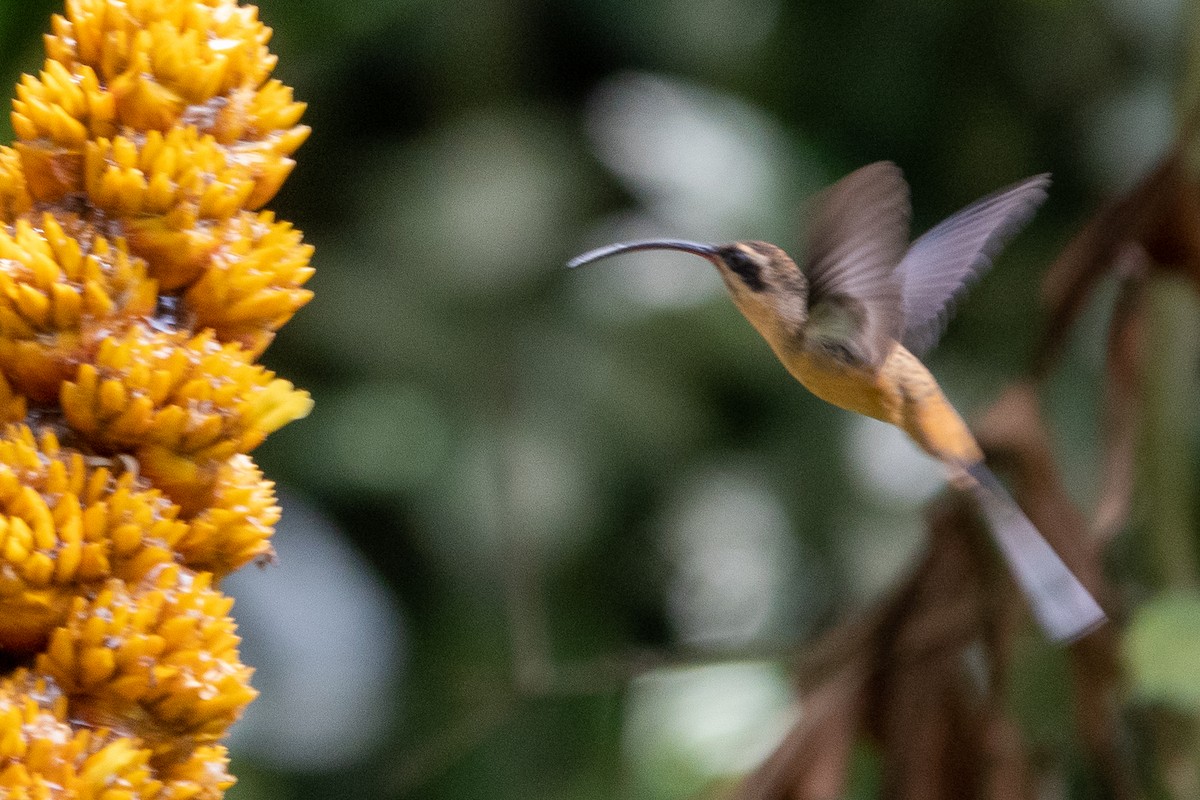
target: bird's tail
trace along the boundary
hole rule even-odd
[[[1051,639],[1060,642],[1069,642],[1087,634],[1106,620],[1105,614],[1096,601],[1026,516],[994,474],[981,462],[965,469],[970,478],[969,488],[980,508],[996,543],[1018,584],[1027,598],[1035,618]]]

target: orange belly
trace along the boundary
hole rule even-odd
[[[886,380],[883,371],[874,371],[853,367],[818,353],[806,351],[786,360],[785,364],[793,376],[816,396],[836,406],[894,424],[899,424],[902,398],[894,381]]]
[[[789,372],[816,396],[839,407],[891,423],[901,428],[926,452],[944,462],[961,466],[980,462],[983,456],[966,424],[945,397],[929,370],[898,342],[877,370],[849,366],[818,351],[804,350],[781,357]]]

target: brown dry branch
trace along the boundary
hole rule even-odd
[[[1160,163],[1129,191],[1101,207],[1068,243],[1048,270],[1043,280],[1042,299],[1047,311],[1047,330],[1035,353],[1031,373],[1038,380],[1044,380],[1057,362],[1069,333],[1100,282],[1129,255],[1131,246],[1140,246],[1159,269],[1184,272],[1200,285],[1200,193],[1200,189],[1188,173],[1186,156],[1190,138],[1182,138]]]
[[[1020,596],[992,555],[985,532],[967,498],[949,493],[935,502],[929,513],[930,544],[925,558],[901,588],[866,617],[836,628],[801,661],[799,681],[805,700],[803,719],[768,760],[739,787],[738,800],[822,800],[838,796],[850,753],[846,738],[865,733],[879,746],[885,798],[1016,800],[1034,796],[1035,777],[1017,727],[1006,710],[1004,693],[1022,610]],[[1068,496],[1058,471],[1032,383],[1019,383],[1010,388],[982,418],[978,434],[992,461],[1011,477],[1015,495],[1033,521],[1105,606],[1111,608],[1113,593],[1104,580],[1100,561],[1102,544],[1089,534],[1089,522]],[[1128,758],[1120,745],[1118,718],[1120,684],[1114,632],[1109,628],[1078,642],[1070,648],[1078,731],[1110,796],[1122,800],[1138,798]]]
[[[1120,618],[1113,587],[1106,581],[1102,567],[1103,550],[1109,539],[1092,536],[1086,517],[1069,498],[1049,445],[1050,433],[1045,427],[1034,385],[1020,382],[1006,391],[981,419],[979,430],[980,440],[992,461],[1003,466],[1013,478],[1014,493],[1030,518],[1116,621],[1073,644],[1069,651],[1074,695],[1076,728],[1110,796],[1119,800],[1138,797],[1130,760],[1121,743],[1119,714],[1121,682],[1116,633]]]
[[[1102,455],[1098,479],[1099,493],[1092,519],[1093,534],[1098,545],[1106,546],[1126,524],[1132,503],[1135,455],[1143,406],[1143,373],[1142,366],[1145,319],[1145,284],[1149,266],[1148,256],[1140,246],[1131,244],[1124,258],[1123,278],[1110,322],[1106,352],[1102,429]]]
[[[1004,660],[985,657],[982,671],[965,654],[968,644],[982,636],[986,642],[1009,640],[1018,602],[1015,588],[1008,584],[986,544],[986,535],[965,498],[949,495],[936,502],[930,513],[931,542],[923,560],[897,591],[865,617],[832,630],[802,662],[800,680],[805,700],[802,719],[767,761],[738,787],[737,800],[826,800],[840,796],[853,740],[864,734],[874,742],[881,757],[886,798],[1018,800],[1032,796],[1029,766],[1014,724],[1005,711],[1002,694],[1006,669]],[[996,591],[992,584],[1003,579],[1003,589]]]
[[[766,800],[773,797],[782,800],[835,800],[844,796],[848,765],[863,713],[866,696],[866,673],[860,660],[849,664],[834,678],[817,687],[806,699],[803,718],[756,772],[739,786],[736,800]]]
[[[883,796],[899,800],[967,798],[1014,800],[1029,797],[1024,755],[991,736],[1009,727],[1002,699],[1005,663],[991,657],[995,643],[1009,639],[1016,594],[1004,578],[1004,589],[997,590],[1001,572],[986,544],[987,535],[965,498],[949,495],[931,509],[929,557],[914,576],[908,605],[898,609],[890,627],[884,629],[876,656],[877,673],[876,688],[866,722],[869,734],[878,742],[882,758]],[[985,645],[982,662],[963,642],[923,652],[917,647],[935,631],[948,629],[955,606],[974,612],[974,627]],[[912,650],[922,653],[919,658],[905,657]]]

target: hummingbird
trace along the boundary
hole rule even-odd
[[[806,255],[799,264],[779,247],[759,240],[716,244],[670,239],[616,243],[587,252],[567,262],[571,269],[619,254],[650,250],[671,250],[698,255],[715,265],[736,307],[762,336],[790,374],[816,396],[839,407],[896,425],[946,469],[951,484],[973,495],[994,540],[1041,627],[1052,640],[1069,643],[1104,623],[1104,611],[1027,517],[984,461],[985,454],[920,357],[940,339],[955,299],[989,267],[1006,242],[1028,222],[1047,197],[1049,174],[1033,176],[974,201],[909,243],[910,203],[908,186],[896,164],[884,161],[861,167],[820,193],[814,201]]]

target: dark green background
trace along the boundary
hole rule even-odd
[[[315,299],[281,334],[264,361],[315,395],[314,414],[276,434],[256,454],[267,475],[328,518],[317,534],[345,536],[392,598],[399,653],[380,669],[392,685],[364,687],[389,726],[335,768],[298,769],[271,755],[269,725],[236,744],[237,798],[680,798],[711,790],[786,723],[785,651],[880,593],[920,549],[920,505],[937,473],[896,439],[814,399],[793,383],[727,301],[712,270],[677,256],[640,256],[571,274],[561,264],[577,251],[632,232],[702,238],[769,238],[789,247],[800,239],[802,198],[855,167],[885,157],[902,165],[912,184],[918,230],[991,189],[1038,171],[1055,173],[1050,202],[964,303],[930,365],[963,411],[979,410],[1023,367],[1038,330],[1038,276],[1098,198],[1127,185],[1168,142],[1181,45],[1179,0],[978,0],[805,2],[766,0],[267,1],[260,5],[280,61],[275,75],[294,87],[314,131],[274,208],[316,245]],[[1103,310],[1087,315],[1048,397],[1055,435],[1077,498],[1090,501]],[[40,37],[57,2],[0,5],[6,82],[40,65]],[[1024,715],[1035,739],[1054,740],[1064,710],[1052,662],[1032,677],[1037,713]],[[700,663],[743,654],[732,666],[652,671],[630,683],[631,652],[673,652]],[[263,658],[258,685],[269,695],[288,663]],[[870,754],[863,753],[854,791],[870,797]],[[243,624],[248,659],[269,619]],[[309,707],[301,690],[271,702]]]

